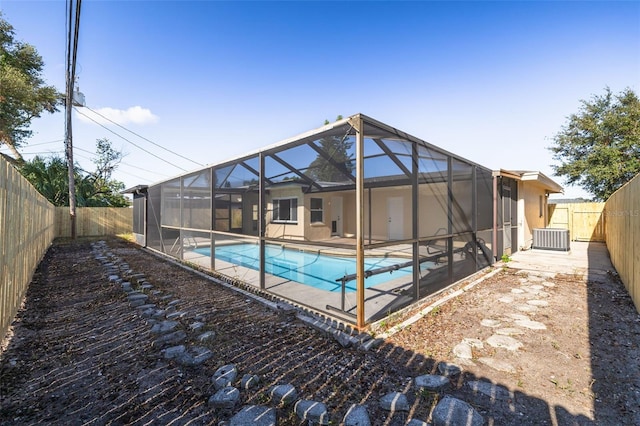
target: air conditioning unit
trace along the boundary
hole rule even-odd
[[[556,228],[545,228],[543,229],[533,229],[533,241],[532,248],[535,249],[562,251],[570,251],[570,239],[569,230]]]

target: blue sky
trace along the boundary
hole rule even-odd
[[[569,115],[578,111],[580,100],[602,93],[607,85],[615,94],[628,87],[640,93],[640,2],[323,2],[103,1],[83,0],[78,55],[78,87],[86,95],[86,105],[152,141],[201,164],[221,162],[320,126],[324,120],[360,112],[490,168],[539,170],[553,178],[551,153],[546,149]],[[104,126],[166,160],[162,162],[75,112],[73,126],[77,161],[90,170],[96,139],[106,137],[127,155],[114,177],[129,186],[148,184],[198,168],[196,164],[170,154],[108,122]],[[44,75],[47,82],[64,91],[65,31],[65,1],[0,0],[3,17],[13,25],[18,38],[35,46],[45,61]],[[27,159],[37,152],[63,151],[64,116],[62,112],[33,121],[33,140],[22,149]],[[566,197],[588,196],[578,188],[565,186]]]

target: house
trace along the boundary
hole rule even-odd
[[[540,222],[528,213],[531,200],[556,189],[543,175],[491,170],[364,115],[357,114],[259,150],[152,185],[130,188],[134,196],[134,233],[138,242],[154,250],[214,271],[233,283],[241,282],[254,289],[363,328],[368,323],[437,292],[493,263],[509,247],[518,247],[517,241],[527,241],[529,229]],[[523,199],[522,237],[519,226],[519,199]],[[499,200],[493,198],[497,187],[504,188]]]
[[[530,249],[533,242],[533,229],[546,228],[549,223],[548,210],[548,198],[550,194],[563,192],[562,187],[544,174],[536,171],[511,171],[502,169],[493,172],[496,196],[494,208],[496,215],[494,223],[494,244],[497,249],[495,253],[510,255],[516,251]]]

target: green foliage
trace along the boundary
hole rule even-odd
[[[96,151],[97,157],[93,159],[96,168],[94,172],[86,175],[80,184],[86,186],[80,195],[87,197],[84,202],[86,206],[106,206],[119,207],[128,205],[127,199],[118,192],[124,190],[124,183],[110,179],[115,170],[122,159],[122,153],[113,149],[109,140],[105,138],[96,140]]]
[[[509,255],[507,254],[503,254],[501,258],[502,262],[507,263],[511,261],[511,259]]]
[[[119,193],[124,188],[124,183],[110,179],[112,174],[122,157],[121,153],[113,150],[108,139],[99,139],[97,143],[97,157],[93,160],[96,167],[95,172],[87,172],[76,166],[75,171],[76,193],[76,203],[78,207],[123,207],[129,205],[128,199]],[[23,163],[20,167],[20,172],[36,189],[52,203],[57,206],[69,206],[68,171],[66,162],[63,158],[56,156],[45,158],[37,156],[31,160]]]
[[[21,174],[44,196],[53,204],[57,206],[68,206],[68,172],[66,163],[63,158],[55,156],[48,158],[37,156],[30,161],[23,163],[20,168]]]
[[[607,87],[603,96],[594,96],[588,101],[582,100],[580,111],[570,116],[568,121],[554,138],[554,145],[550,148],[559,164],[552,167],[557,175],[566,177],[568,183],[581,186],[598,200],[603,201],[624,184],[640,172],[640,99],[630,88],[615,96]]]
[[[353,161],[348,152],[354,142],[339,136],[327,136],[319,140],[319,148],[327,154],[327,157],[319,154],[309,166],[308,175],[317,181],[330,182],[340,182],[348,179],[346,176],[350,175],[354,168]],[[340,114],[335,121],[338,121],[343,118]],[[325,120],[324,125],[329,124],[329,120]]]
[[[17,150],[32,133],[29,127],[31,120],[38,117],[45,111],[52,113],[57,111],[57,106],[61,100],[61,96],[53,86],[46,86],[41,74],[44,65],[41,57],[33,46],[15,40],[15,33],[13,28],[0,14],[0,145],[5,144],[11,149],[14,161],[22,162],[23,158]]]

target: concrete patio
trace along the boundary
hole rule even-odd
[[[570,241],[570,251],[566,252],[536,249],[516,252],[511,257],[511,261],[507,264],[511,268],[541,272],[582,275],[586,279],[595,280],[615,270],[610,259],[606,244],[601,242],[588,242]]]

